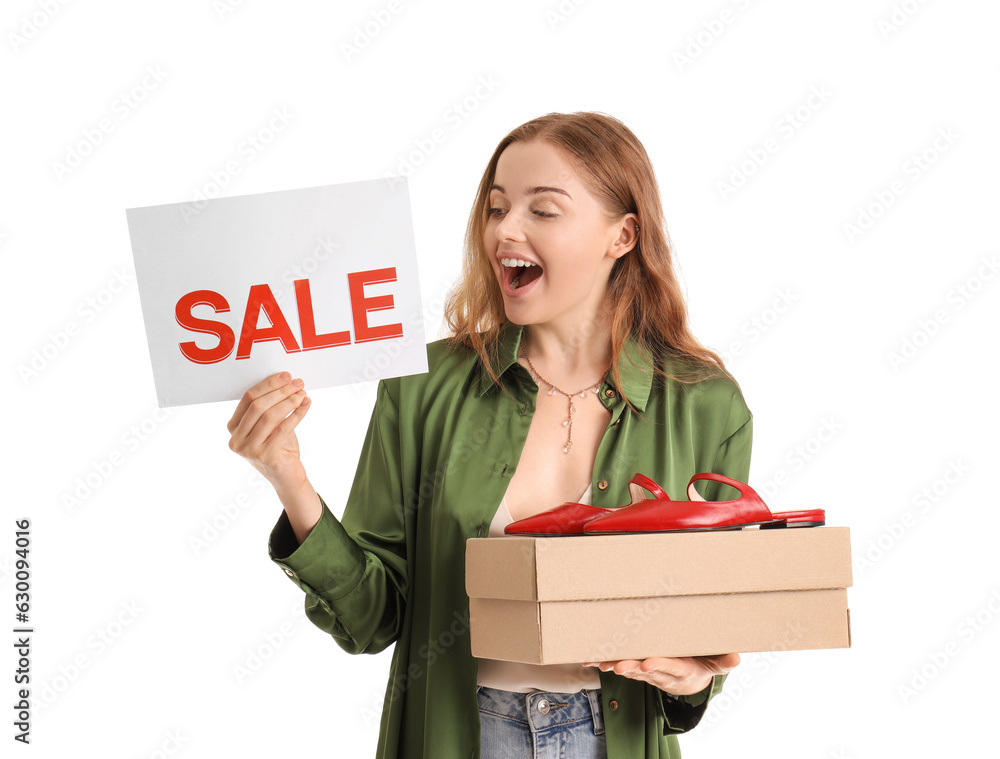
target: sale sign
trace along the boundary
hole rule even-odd
[[[304,379],[307,389],[427,372],[427,360],[409,200],[405,179],[389,183],[382,179],[201,201],[126,209],[126,213],[158,402],[161,407],[236,399],[267,375],[286,370]]]

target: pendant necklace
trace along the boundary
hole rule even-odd
[[[572,415],[576,410],[573,400],[577,395],[582,399],[587,397],[588,391],[597,395],[603,380],[603,376],[596,384],[574,393],[568,393],[559,388],[541,376],[533,366],[527,354],[526,347],[522,344],[520,354],[526,361],[532,378],[537,384],[540,380],[551,388],[547,393],[551,396],[558,393],[566,397],[568,402],[568,416],[562,425],[568,428],[568,435],[566,444],[564,448],[564,453],[570,453],[572,449]],[[610,365],[604,374],[611,369]]]

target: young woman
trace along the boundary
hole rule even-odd
[[[467,538],[503,535],[504,525],[572,500],[610,508],[629,503],[628,479],[639,471],[680,495],[692,473],[710,471],[747,481],[753,423],[740,391],[715,354],[702,347],[688,331],[685,303],[676,280],[654,172],[642,144],[621,122],[600,113],[576,113],[541,116],[515,129],[500,142],[485,170],[467,228],[465,266],[445,311],[452,337],[428,344],[428,373],[381,381],[357,471],[342,518],[336,519],[305,476],[294,432],[310,405],[302,381],[282,372],[248,389],[229,423],[232,449],[246,458],[273,484],[285,509],[270,535],[269,555],[306,594],[306,616],[350,653],[376,653],[395,643],[380,729],[378,758],[607,757],[614,759],[679,756],[675,734],[694,728],[739,655],[541,666],[476,659],[471,655],[464,561]],[[723,498],[720,492],[705,488],[708,501]]]

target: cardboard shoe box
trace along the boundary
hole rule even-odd
[[[569,536],[536,538],[515,536],[468,539],[466,557],[466,587],[470,600],[470,628],[472,656],[538,664],[574,663],[665,656],[679,656],[850,647],[850,627],[846,588],[853,584],[848,527],[825,526],[771,530],[745,529],[740,531]]]

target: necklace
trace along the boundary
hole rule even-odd
[[[559,388],[541,376],[533,366],[527,354],[526,347],[522,344],[520,354],[527,362],[531,377],[536,383],[540,380],[551,388],[547,393],[551,396],[558,393],[566,397],[568,402],[568,418],[561,423],[568,428],[568,435],[566,444],[564,448],[564,453],[570,453],[572,449],[572,416],[576,409],[572,399],[579,395],[581,399],[586,399],[588,392],[598,393],[604,377],[595,384],[574,393],[568,393]],[[605,373],[611,369],[610,365]]]

